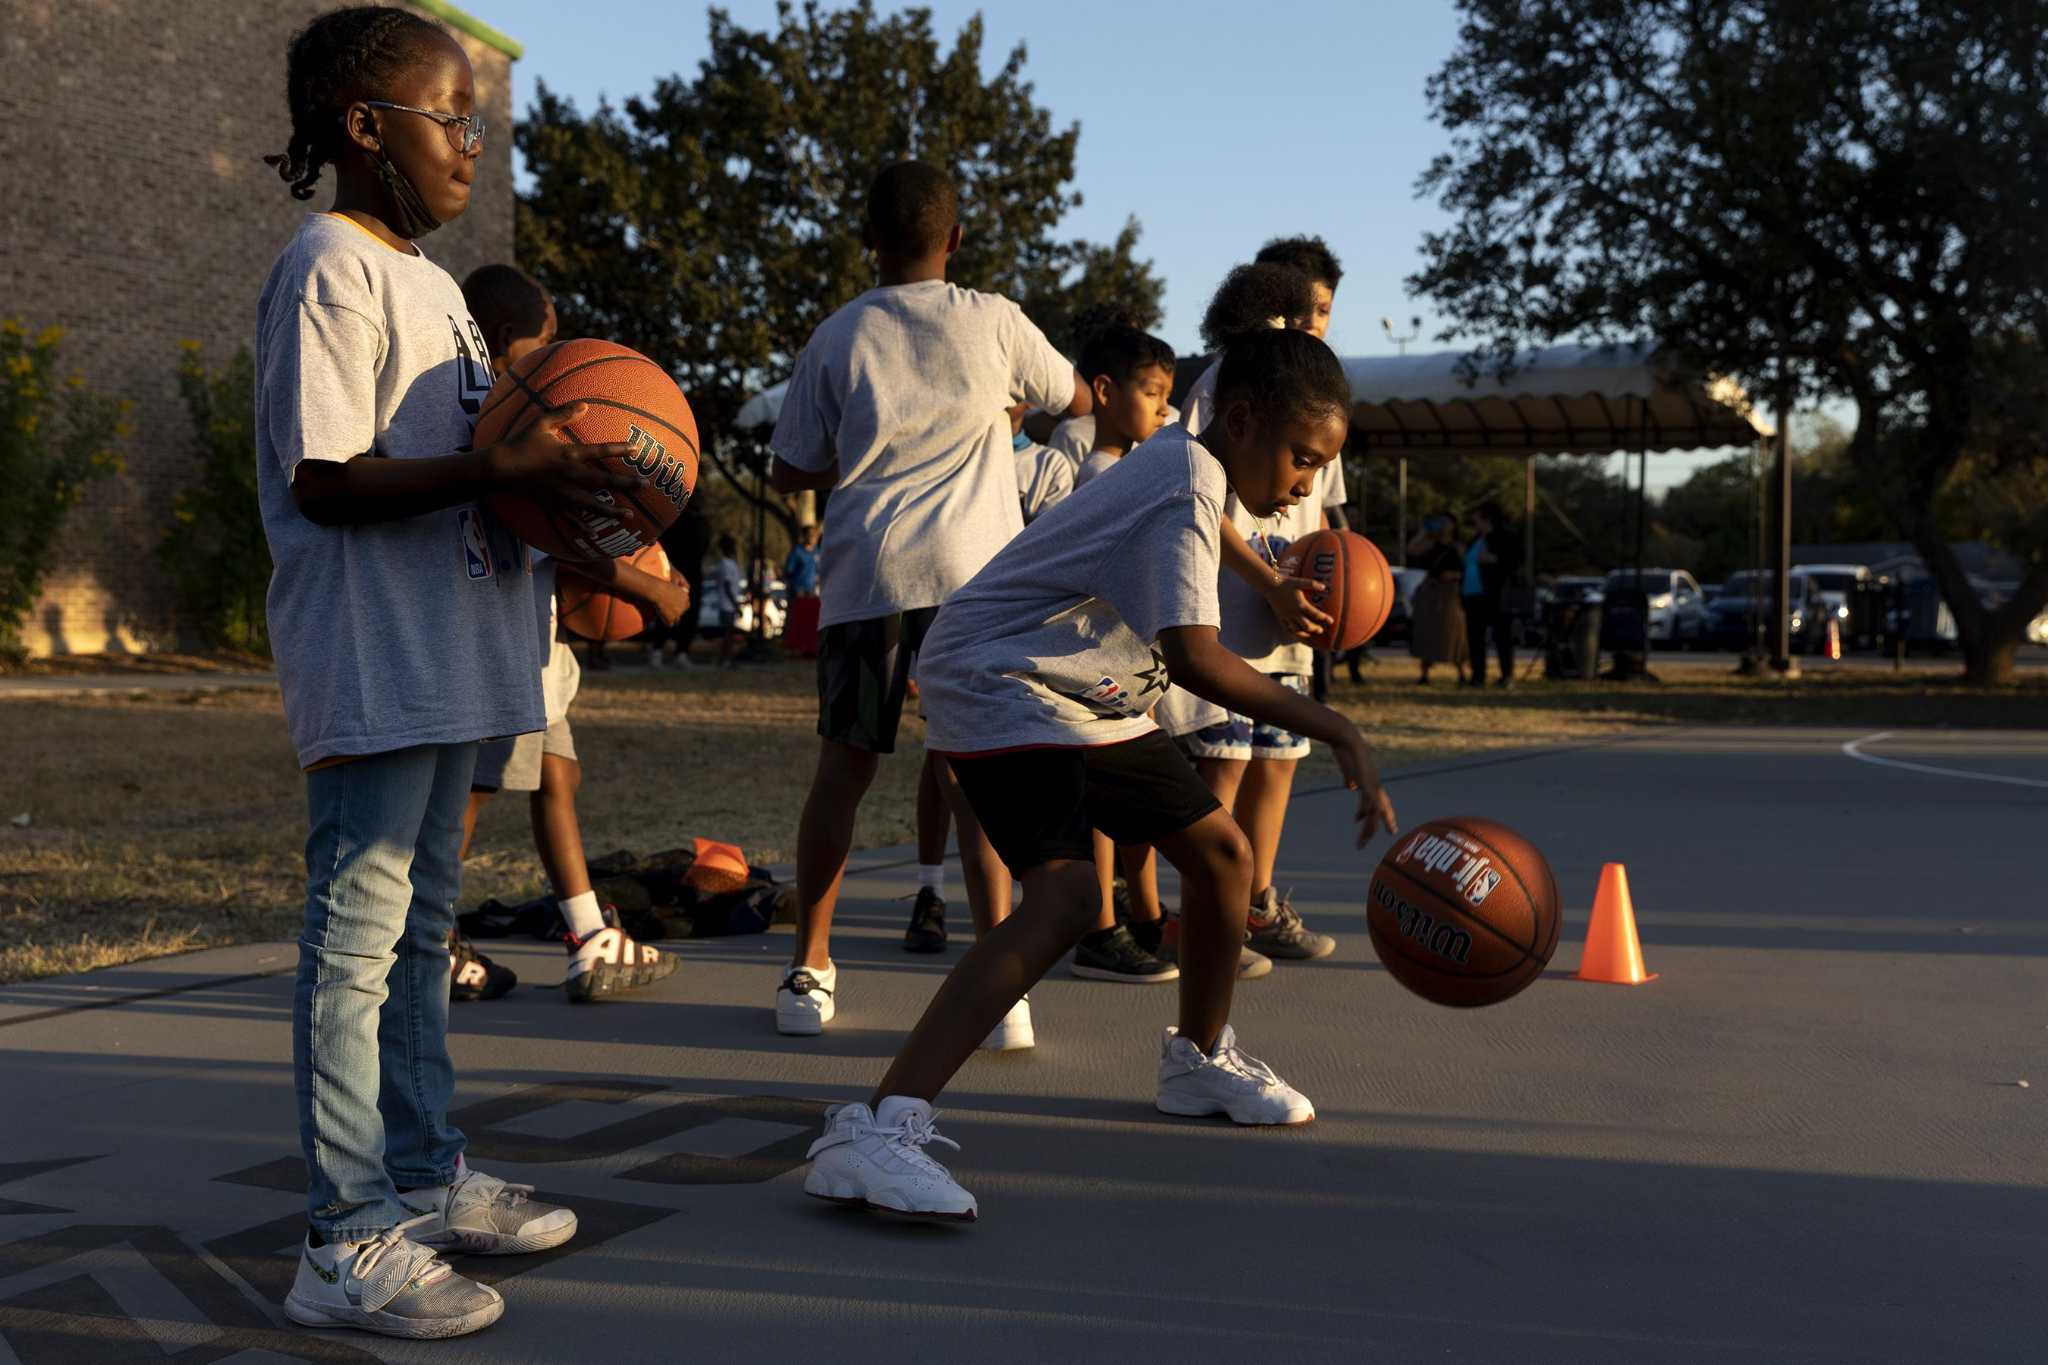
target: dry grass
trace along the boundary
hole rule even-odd
[[[207,946],[288,938],[296,932],[302,886],[303,793],[274,692],[236,691],[204,695],[0,701],[7,738],[0,778],[0,820],[27,811],[30,827],[0,826],[0,982],[74,971]],[[729,673],[651,674],[632,668],[587,676],[573,716],[586,776],[580,805],[589,852],[652,852],[703,834],[740,842],[758,861],[786,861],[815,753],[813,683],[809,666],[792,664]],[[1996,692],[1970,692],[1937,673],[1813,672],[1799,685],[1732,679],[1719,669],[1659,660],[1664,685],[1528,685],[1507,694],[1415,687],[1407,660],[1388,656],[1359,688],[1340,682],[1334,701],[1366,727],[1387,770],[1481,750],[1566,743],[1639,727],[1727,723],[2031,728],[2048,714],[2048,677]],[[543,883],[519,797],[501,797],[483,814],[463,899],[534,895]],[[887,762],[863,809],[857,839],[864,848],[910,840],[921,731],[910,721],[898,759]]]

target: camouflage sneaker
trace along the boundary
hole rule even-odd
[[[1327,956],[1335,950],[1336,940],[1331,936],[1308,930],[1289,901],[1271,887],[1253,898],[1247,923],[1250,945],[1272,959],[1311,960]]]

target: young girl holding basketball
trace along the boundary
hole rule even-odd
[[[1156,1107],[1177,1115],[1224,1114],[1242,1124],[1295,1124],[1313,1118],[1313,1104],[1239,1047],[1228,1022],[1250,897],[1251,849],[1230,815],[1149,714],[1169,680],[1218,705],[1329,743],[1348,786],[1359,792],[1359,842],[1396,822],[1359,729],[1338,714],[1260,674],[1218,642],[1221,506],[1231,494],[1261,517],[1307,498],[1346,440],[1349,396],[1340,364],[1320,340],[1291,329],[1235,337],[1225,349],[1210,422],[1199,439],[1171,426],[1031,524],[949,599],[927,635],[919,669],[931,750],[944,754],[987,837],[1024,890],[1023,907],[979,937],[940,989],[869,1100],[830,1110],[804,1188],[816,1197],[938,1218],[973,1220],[977,1203],[925,1149],[937,1139],[932,1101],[1006,1011],[1095,924],[1100,903],[1092,834],[1155,847],[1182,872],[1179,1020],[1161,1040]]]
[[[307,217],[274,265],[260,297],[256,341],[259,498],[274,569],[267,607],[286,719],[308,784],[307,897],[292,1020],[300,1137],[309,1173],[309,1230],[285,1313],[306,1326],[350,1326],[401,1337],[445,1337],[479,1329],[502,1314],[498,1291],[453,1273],[436,1249],[511,1254],[557,1245],[574,1235],[576,1216],[464,1165],[462,1135],[446,1121],[453,1078],[446,1042],[450,929],[459,879],[461,826],[479,739],[543,728],[533,596],[521,547],[483,511],[483,494],[505,488],[579,504],[633,483],[593,464],[627,447],[565,445],[554,430],[581,414],[567,409],[497,448],[469,450],[473,419],[492,382],[485,343],[454,281],[416,243],[466,208],[484,135],[465,53],[441,28],[409,11],[368,5],[326,13],[294,37],[288,56],[289,148],[271,162],[302,200],[330,167],[337,185],[332,210]]]

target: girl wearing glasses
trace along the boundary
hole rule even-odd
[[[309,1229],[285,1312],[296,1322],[428,1339],[476,1331],[503,1313],[499,1292],[455,1273],[435,1252],[521,1253],[559,1245],[575,1233],[576,1216],[465,1165],[463,1136],[446,1121],[453,1077],[446,1041],[449,956],[463,817],[479,740],[543,729],[532,589],[522,548],[484,510],[484,494],[514,488],[574,503],[626,483],[591,463],[628,447],[565,445],[554,432],[580,410],[553,413],[516,441],[471,451],[472,424],[493,381],[486,346],[455,281],[420,250],[419,240],[466,210],[484,136],[466,54],[441,28],[409,11],[370,5],[328,12],[297,34],[288,53],[289,146],[271,162],[302,200],[333,170],[332,209],[308,216],[275,263],[260,297],[256,340],[259,494],[274,570],[267,608],[286,718],[308,786],[307,897],[294,1004],[294,1069],[301,1141],[309,1173]]]

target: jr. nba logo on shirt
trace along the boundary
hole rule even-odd
[[[456,512],[467,577],[472,580],[490,579],[494,572],[487,531],[479,509],[465,506]]]

